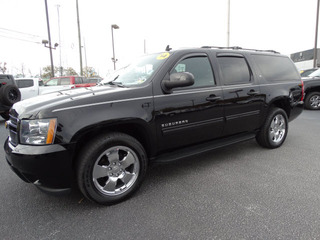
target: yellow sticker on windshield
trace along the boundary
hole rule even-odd
[[[159,55],[158,55],[157,59],[160,60],[162,60],[168,58],[170,55],[170,53],[166,52],[164,53],[163,53]]]

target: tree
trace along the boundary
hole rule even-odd
[[[97,76],[97,74],[94,68],[92,67],[85,67],[83,70],[84,77],[93,77]]]
[[[78,76],[77,72],[71,67],[66,68],[68,69],[63,69],[63,73],[65,73],[62,75],[71,76],[69,75],[74,75]]]
[[[51,66],[47,66],[42,68],[41,78],[45,79],[49,79],[53,77],[51,71]],[[69,67],[65,69],[62,66],[62,75],[65,76],[74,75],[78,76],[77,72],[71,67]],[[54,67],[54,72],[55,76],[61,75],[60,74],[60,68],[58,67]]]
[[[8,63],[4,62],[5,63],[0,62],[0,70],[4,75],[6,71],[7,70],[6,65]]]

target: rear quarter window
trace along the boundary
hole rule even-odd
[[[70,85],[70,78],[60,78],[60,85]]]
[[[257,55],[252,55],[253,59],[259,68],[264,79],[268,81],[285,81],[300,80],[300,76],[296,68],[290,59],[286,57],[282,56]]]
[[[82,84],[83,83],[83,79],[80,77],[76,77],[75,80],[75,84]]]

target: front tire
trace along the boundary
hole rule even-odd
[[[283,109],[277,108],[273,108],[269,113],[264,124],[260,130],[256,137],[257,142],[262,146],[270,149],[277,148],[281,146],[285,140],[288,132],[288,118],[286,113]]]
[[[312,92],[308,94],[305,101],[305,106],[307,109],[314,110],[319,110],[320,108],[320,92]]]
[[[81,191],[88,199],[101,204],[108,205],[120,202],[126,199],[134,193],[139,187],[144,177],[147,167],[147,156],[143,147],[136,139],[126,134],[120,133],[108,133],[110,134],[100,136],[96,140],[92,141],[80,155],[77,170],[77,177],[78,185]]]

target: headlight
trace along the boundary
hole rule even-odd
[[[22,120],[21,122],[20,133],[20,140],[21,144],[40,145],[51,144],[53,143],[56,131],[57,119],[38,119],[36,120]]]

